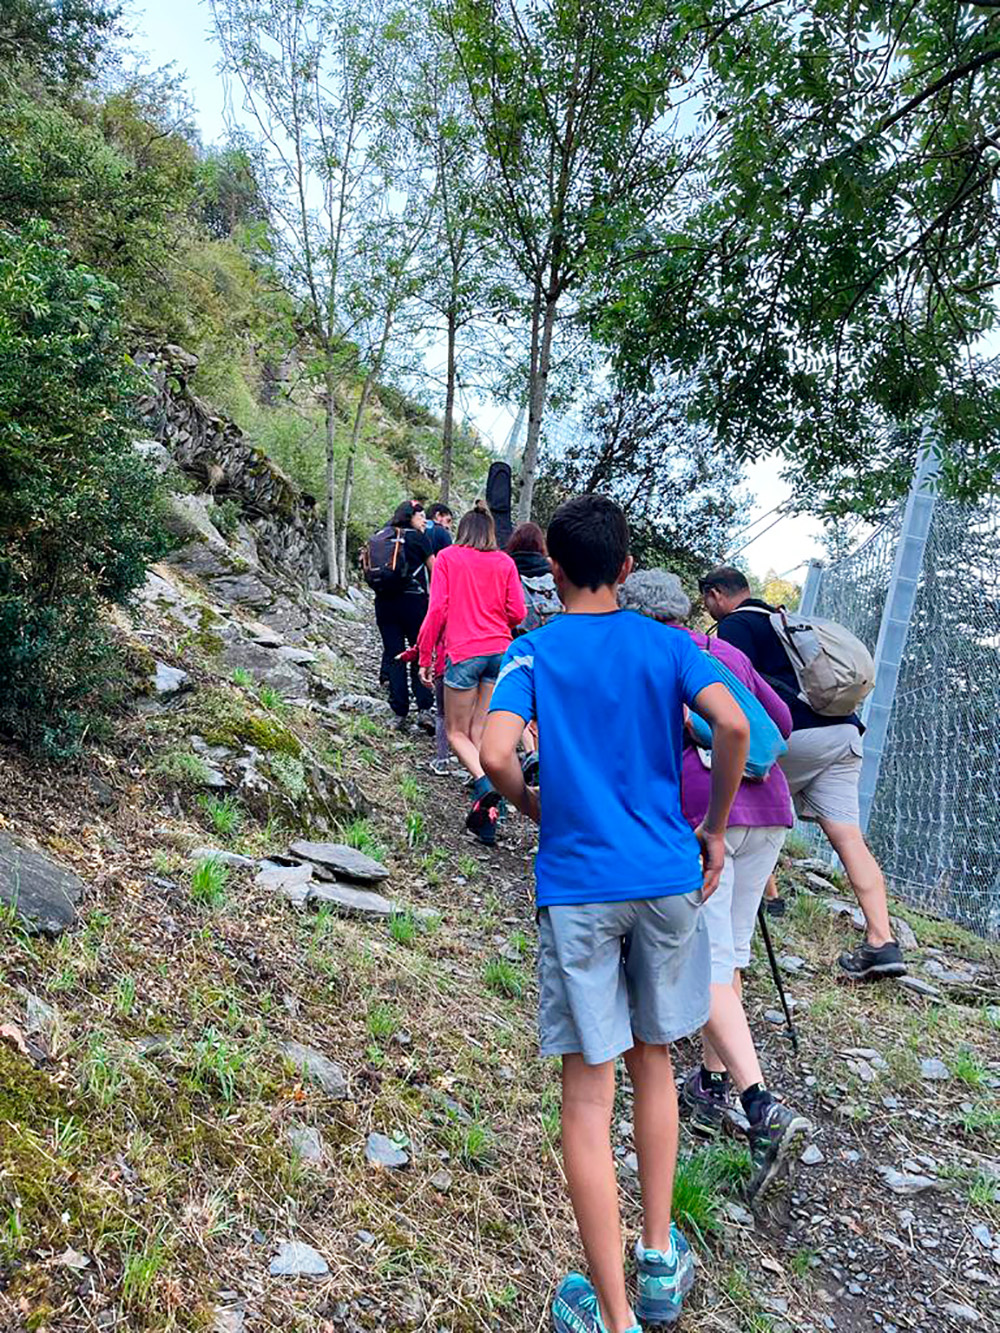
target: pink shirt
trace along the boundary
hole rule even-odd
[[[791,827],[794,822],[791,799],[786,778],[776,763],[764,781],[743,780],[737,792],[728,821],[729,826],[770,827]],[[744,653],[719,638],[710,639],[699,631],[678,628],[677,632],[686,632],[699,648],[705,649],[720,660],[758,699],[786,739],[791,732],[791,714],[787,705],[768,683],[759,676]],[[710,798],[711,775],[699,758],[694,747],[686,743],[683,750],[681,791],[683,814],[693,828],[705,818]]]
[[[445,655],[451,662],[458,663],[474,657],[504,652],[512,639],[512,631],[526,616],[526,607],[520,579],[514,561],[502,551],[480,551],[453,544],[437,554],[432,575],[429,608],[418,637],[421,667],[428,668],[443,628]]]

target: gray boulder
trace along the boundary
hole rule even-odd
[[[392,902],[378,893],[352,888],[343,884],[322,882],[312,885],[307,899],[311,905],[330,905],[339,915],[363,919],[386,919],[397,909]]]
[[[322,1138],[318,1130],[311,1126],[299,1125],[290,1125],[287,1129],[285,1135],[286,1140],[293,1153],[299,1158],[304,1161],[316,1164],[320,1163],[324,1160],[325,1148]]]
[[[391,711],[389,703],[385,700],[361,694],[344,694],[332,698],[329,702],[329,708],[335,712],[352,712],[372,716],[379,716],[386,715]]]
[[[348,1096],[348,1086],[346,1076],[341,1066],[313,1048],[294,1041],[287,1041],[282,1046],[282,1052],[287,1059],[293,1063],[305,1080],[316,1084],[331,1097],[342,1100]]]
[[[12,907],[30,932],[57,936],[76,921],[75,906],[83,892],[84,884],[75,873],[59,864],[43,853],[31,848],[0,831],[0,902]]]
[[[214,500],[208,495],[177,494],[168,496],[163,520],[166,528],[173,535],[186,542],[200,542],[223,551],[229,550],[225,541],[212,522],[208,512],[214,507]]]
[[[262,610],[271,606],[274,601],[274,593],[254,573],[247,572],[226,575],[214,578],[211,585],[213,593],[229,603],[249,607],[255,610]]]
[[[361,611],[354,601],[332,594],[315,590],[311,595],[314,601],[323,607],[337,612],[344,615],[356,618],[361,615]]]
[[[368,1137],[365,1148],[365,1157],[370,1164],[391,1169],[397,1169],[407,1166],[410,1160],[408,1154],[387,1136],[377,1132],[371,1132]]]
[[[290,855],[305,861],[313,862],[349,879],[367,883],[376,883],[387,879],[390,873],[388,869],[372,858],[345,844],[299,840],[291,844]]]
[[[158,697],[170,697],[190,688],[190,679],[188,673],[179,668],[173,667],[156,660],[154,673],[152,679],[152,688]]]

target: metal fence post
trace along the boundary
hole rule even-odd
[[[822,584],[825,565],[820,559],[813,559],[809,560],[798,611],[798,615],[809,616],[814,614]]]
[[[862,710],[862,719],[866,727],[863,762],[859,790],[861,830],[866,832],[870,821],[878,778],[885,747],[899,673],[917,593],[936,496],[934,484],[940,464],[925,436],[918,458],[914,478],[906,503],[875,649],[875,685]]]

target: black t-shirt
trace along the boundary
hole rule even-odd
[[[419,593],[426,596],[429,590],[426,562],[433,553],[431,543],[427,535],[414,529],[405,529],[404,534],[404,546],[409,574],[407,585],[402,591],[407,594]]]
[[[824,716],[816,712],[799,697],[799,686],[793,669],[784,648],[766,616],[754,611],[743,611],[743,607],[756,607],[770,612],[775,609],[761,599],[750,598],[719,622],[717,632],[719,638],[741,650],[749,659],[755,670],[773,686],[790,707],[793,731],[851,722],[860,728],[860,721],[855,713],[845,717]]]
[[[453,544],[453,538],[451,532],[438,521],[430,521],[424,535],[429,539],[432,552],[435,556],[442,550]]]

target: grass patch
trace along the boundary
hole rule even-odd
[[[962,1047],[953,1058],[951,1062],[952,1074],[963,1082],[972,1087],[981,1087],[985,1082],[988,1076],[988,1069],[978,1055],[968,1047]]]
[[[219,1096],[227,1107],[231,1106],[235,1098],[240,1074],[246,1063],[245,1057],[230,1037],[211,1026],[205,1030],[195,1046],[191,1074],[191,1083],[199,1090],[210,1096]]]
[[[121,1295],[123,1303],[131,1310],[142,1310],[148,1302],[167,1257],[166,1249],[160,1237],[148,1238],[142,1248],[126,1250],[124,1259],[121,1283]]]
[[[388,928],[391,938],[398,944],[409,947],[414,943],[418,932],[418,923],[412,912],[408,909],[403,912],[395,912],[389,917]]]
[[[496,1144],[496,1136],[490,1127],[479,1119],[475,1118],[468,1122],[453,1120],[446,1128],[444,1137],[449,1152],[468,1169],[480,1171],[485,1170],[490,1164],[495,1154]]]
[[[157,763],[154,770],[156,774],[184,788],[195,789],[207,786],[212,778],[209,766],[201,756],[180,750],[172,750],[163,755]]]
[[[399,791],[404,802],[408,805],[413,805],[420,801],[422,794],[422,790],[419,782],[416,777],[411,774],[406,774],[399,780]]]
[[[703,1149],[693,1155],[679,1156],[675,1176],[673,1199],[673,1216],[683,1231],[686,1227],[703,1245],[708,1237],[720,1229],[723,1198],[748,1180],[752,1170],[748,1149],[733,1144],[721,1143]]]
[[[394,1007],[381,1001],[370,1006],[367,1013],[366,1022],[369,1034],[377,1041],[383,1041],[391,1038],[398,1030],[400,1025],[398,1013]]]
[[[259,688],[257,698],[262,707],[282,717],[287,711],[287,705],[283,695],[277,688],[265,684]]]
[[[199,862],[194,869],[191,876],[190,893],[193,900],[203,906],[214,909],[221,907],[225,903],[229,872],[227,866],[216,857],[210,857]]]
[[[476,858],[469,853],[463,853],[458,859],[456,863],[456,868],[459,874],[467,880],[472,881],[476,879],[480,872],[480,865]]]
[[[198,798],[198,805],[207,818],[214,832],[221,837],[228,840],[238,835],[243,825],[244,816],[242,808],[231,794],[221,798],[215,795],[204,795]]]
[[[428,835],[425,817],[421,812],[411,811],[407,814],[406,823],[407,845],[412,849],[422,846],[427,841]]]
[[[794,1251],[788,1261],[788,1266],[793,1275],[800,1279],[806,1278],[820,1257],[817,1250],[808,1246],[802,1246]]]
[[[386,851],[376,834],[369,820],[362,817],[352,820],[341,828],[340,837],[345,844],[372,857],[377,860],[384,860],[386,856]]]
[[[238,667],[233,670],[231,678],[232,683],[243,689],[252,690],[255,685],[255,680],[253,674],[247,669],[242,667]]]
[[[483,978],[488,989],[497,995],[513,999],[522,999],[526,985],[525,975],[518,965],[505,958],[497,957],[489,961],[484,969]]]

